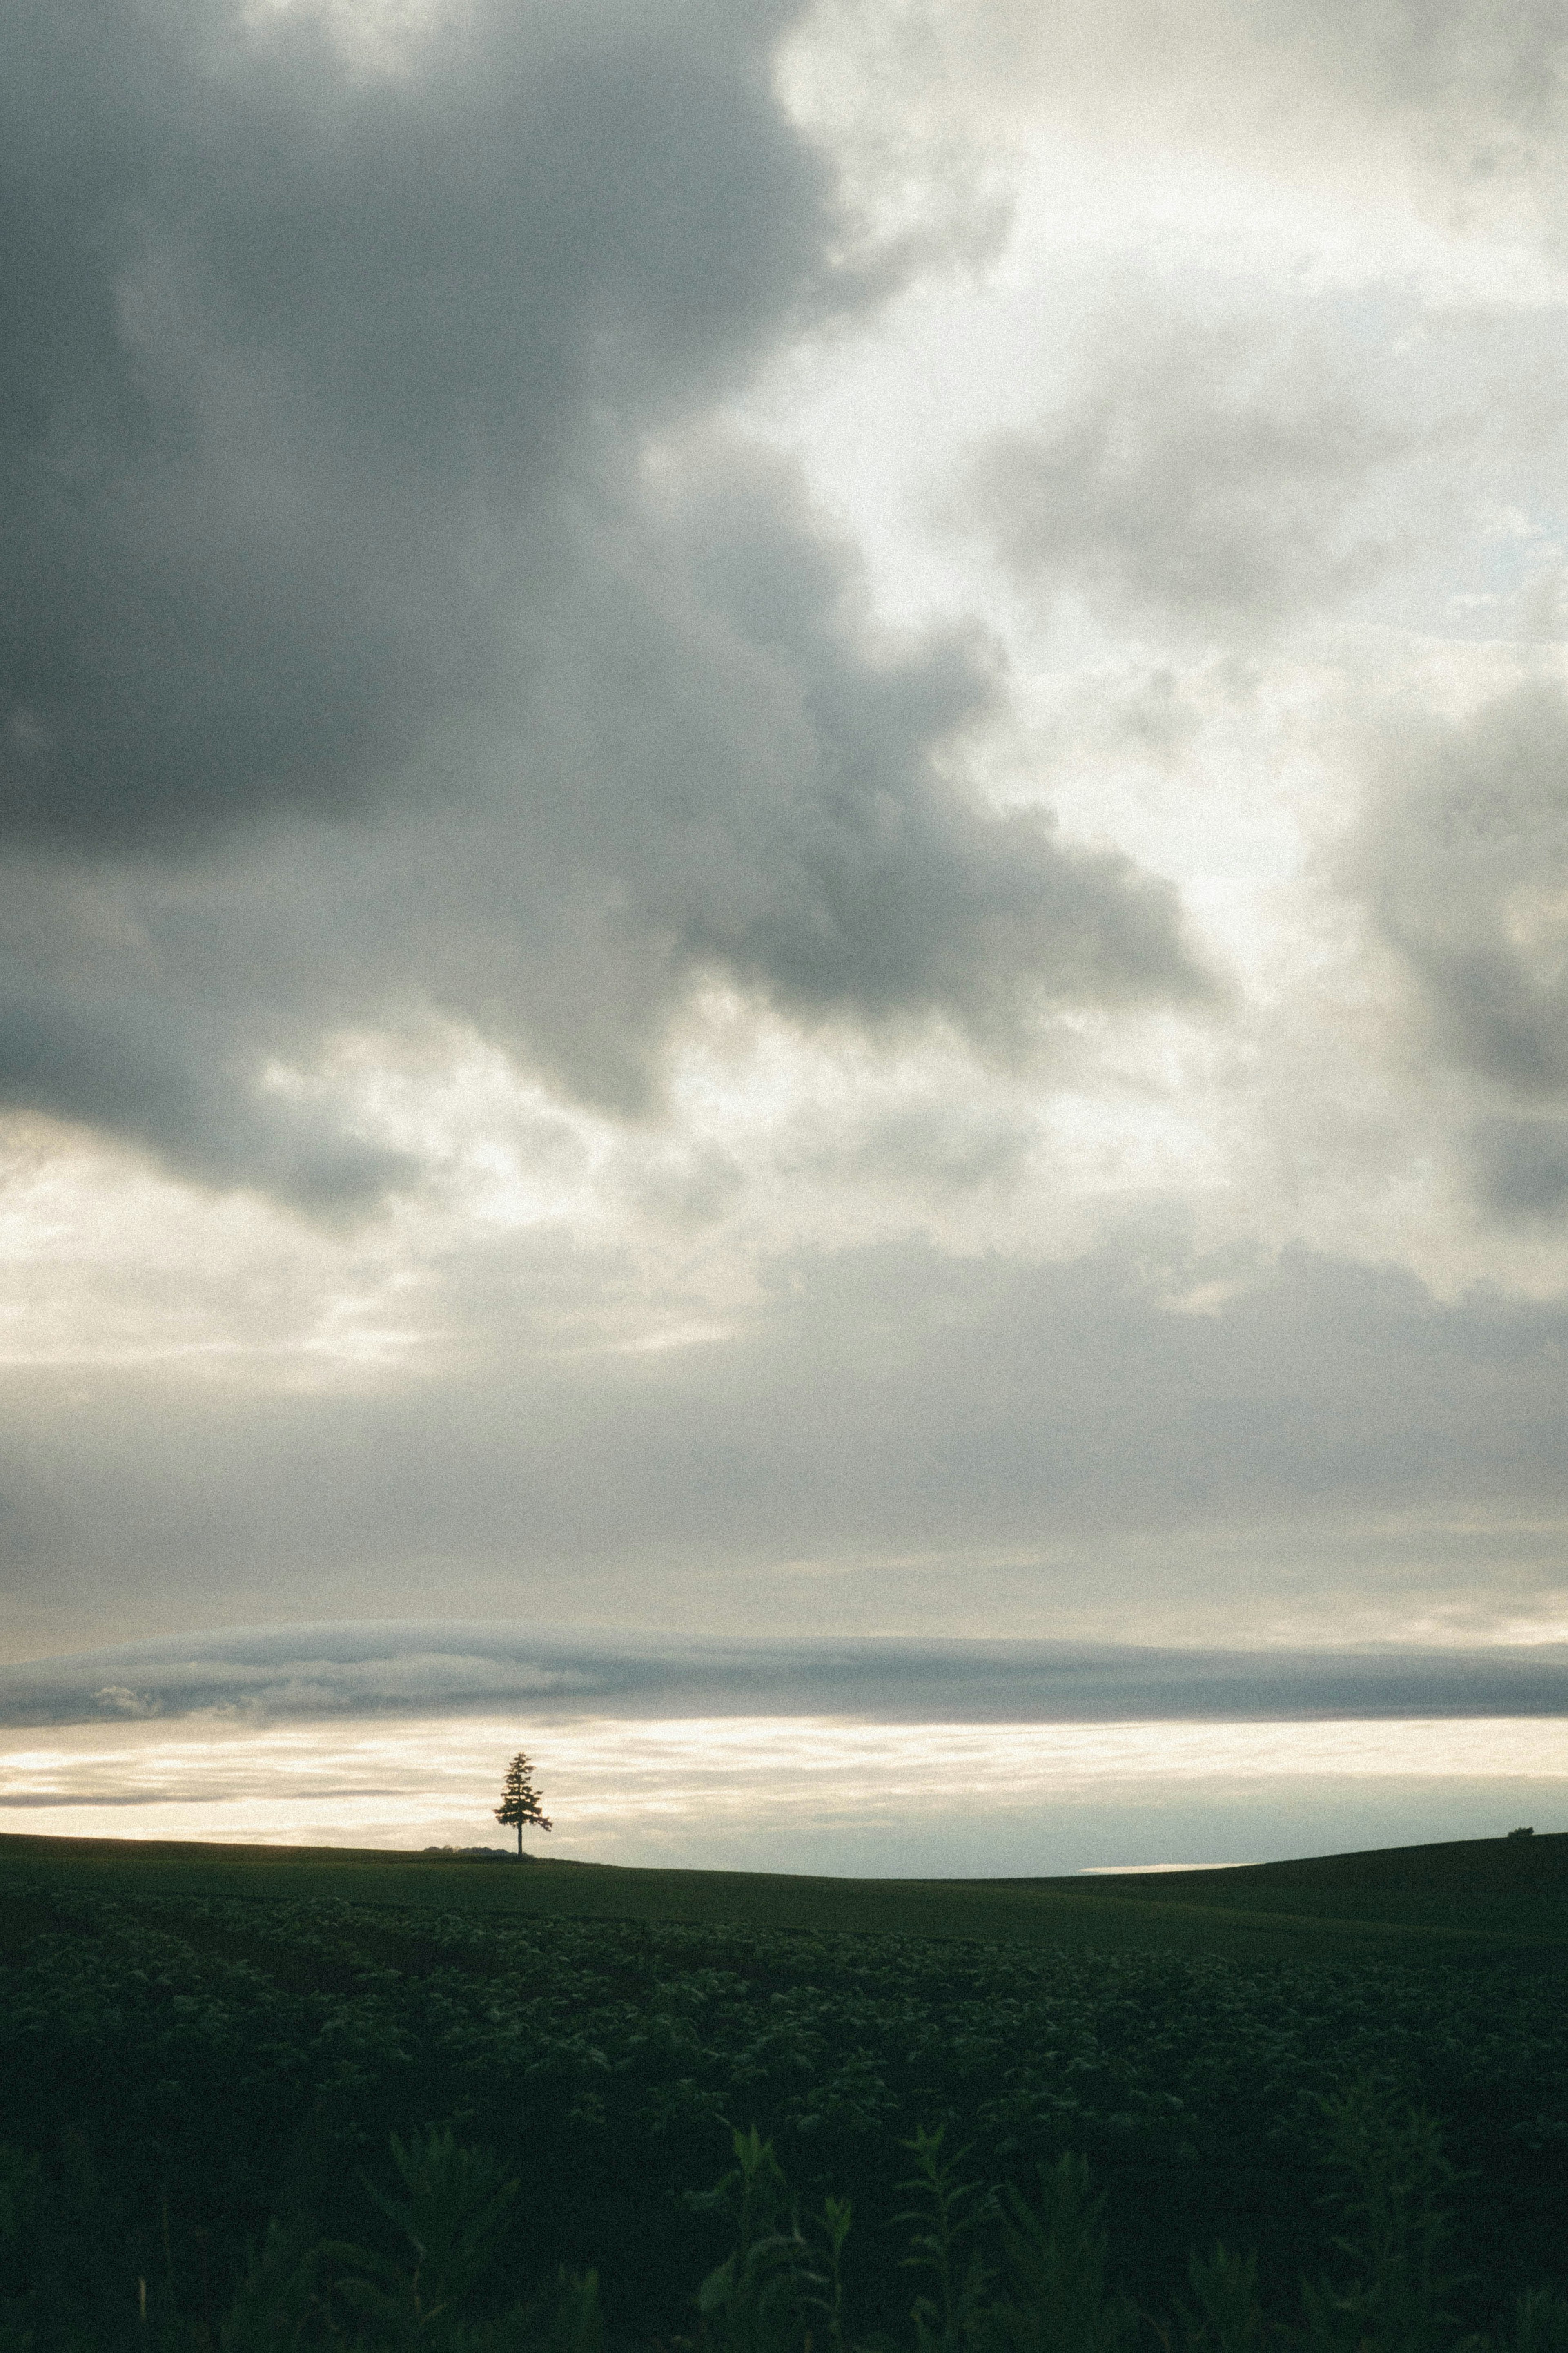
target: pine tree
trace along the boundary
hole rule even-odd
[[[518,1837],[518,1859],[522,1859],[522,1830],[526,1825],[550,1832],[552,1824],[542,1812],[539,1795],[532,1786],[531,1763],[525,1753],[519,1752],[510,1762],[504,1776],[502,1803],[494,1810],[496,1819],[504,1826],[516,1826]]]

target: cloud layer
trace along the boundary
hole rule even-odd
[[[45,1624],[107,1592],[164,1624],[191,1588],[230,1620],[323,1614],[451,1614],[463,1593],[510,1594],[528,1620],[701,1625],[716,1608],[727,1625],[803,1633],[827,1609],[845,1630],[1115,1626],[1244,1623],[1263,1641],[1292,1624],[1389,1627],[1409,1610],[1496,1641],[1516,1619],[1536,1626],[1562,1589],[1564,1308],[1480,1297],[1446,1307],[1408,1275],[1300,1257],[1247,1270],[1155,1252],[1134,1276],[1119,1250],[1051,1269],[891,1245],[779,1265],[769,1295],[721,1324],[627,1346],[600,1327],[599,1270],[574,1303],[550,1265],[489,1301],[452,1299],[468,1356],[435,1377],[384,1370],[343,1387],[283,1378],[266,1396],[193,1365],[132,1366],[117,1378],[25,1367],[9,1383],[8,1546],[16,1602]]]
[[[21,224],[7,300],[23,332],[10,335],[6,822],[25,837],[142,852],[281,806],[320,813],[384,797],[437,726],[518,666],[511,604],[545,590],[574,467],[595,478],[595,433],[691,400],[794,313],[827,301],[828,178],[768,98],[765,58],[786,13],[774,5],[478,9],[388,28],[386,55],[348,52],[331,10],[200,10],[168,0],[157,7],[25,7],[15,26],[5,148]]]
[[[1160,318],[1131,316],[1111,348],[1097,353],[1086,384],[1032,430],[998,435],[978,459],[972,485],[976,516],[1022,579],[1049,594],[1070,588],[1115,619],[1156,620],[1180,633],[1251,641],[1296,614],[1339,603],[1375,580],[1389,560],[1374,521],[1358,509],[1370,481],[1401,455],[1407,437],[1352,391],[1343,354],[1292,344],[1268,318],[1217,326]]]
[[[434,0],[400,12],[342,0],[20,0],[0,123],[0,1548],[16,1648],[92,1657],[8,1684],[14,1704],[133,1730],[184,1710],[919,1709],[1224,1708],[1392,1706],[1552,1705],[1567,1600],[1568,590],[1564,31],[1543,5],[1026,5],[1005,0]],[[199,1627],[281,1628],[134,1654],[121,1641]]]
[[[323,6],[254,12],[112,6],[23,9],[1,136],[19,235],[0,294],[7,353],[0,812],[24,916],[0,971],[0,1097],[150,1146],[197,1182],[253,1185],[312,1209],[353,1209],[411,1177],[410,1164],[262,1083],[271,1062],[311,1067],[342,1025],[401,1032],[437,1018],[476,1028],[577,1092],[636,1111],[651,1098],[665,1029],[692,988],[717,972],[807,1020],[951,1022],[994,1043],[1054,1007],[1205,995],[1173,895],[1113,851],[1079,852],[1037,811],[997,815],[963,779],[963,741],[994,716],[1002,690],[982,631],[953,627],[896,644],[873,629],[853,554],[823,527],[787,466],[722,434],[710,412],[782,338],[885,298],[900,264],[856,236],[829,163],[787,116],[769,79],[789,7],[479,5],[371,34]]]
[[[905,1723],[1066,1723],[1568,1715],[1568,1653],[1561,1646],[1463,1651],[1209,1651],[1016,1641],[605,1640],[562,1630],[526,1631],[490,1625],[395,1623],[288,1627],[137,1644],[0,1669],[0,1725],[20,1727],[196,1718],[256,1722],[514,1712],[533,1721],[561,1716],[840,1716]]]
[[[1368,860],[1378,914],[1387,934],[1414,967],[1431,1013],[1439,1051],[1519,1098],[1546,1103],[1568,1093],[1568,699],[1557,685],[1526,684],[1455,725],[1431,732],[1396,757],[1396,787],[1380,813]]]

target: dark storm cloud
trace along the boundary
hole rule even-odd
[[[1512,691],[1459,724],[1413,730],[1388,758],[1381,796],[1360,853],[1360,874],[1384,932],[1415,976],[1437,1048],[1444,1057],[1519,1098],[1546,1105],[1568,1092],[1568,701],[1555,686],[1528,684]],[[1547,1206],[1552,1153],[1550,1134],[1515,1126],[1481,1140],[1498,1204]]]
[[[0,1470],[16,1606],[40,1621],[113,1592],[119,1624],[255,1620],[261,1594],[273,1614],[496,1614],[513,1608],[540,1623],[586,1614],[597,1593],[622,1624],[673,1609],[781,1609],[773,1623],[852,1622],[858,1591],[833,1565],[905,1560],[918,1572],[910,1590],[979,1630],[1088,1595],[1209,1606],[1231,1572],[1205,1567],[1200,1532],[1274,1529],[1273,1550],[1311,1558],[1316,1527],[1386,1527],[1401,1514],[1503,1523],[1561,1526],[1568,1443],[1568,1310],[1484,1294],[1444,1305],[1409,1274],[1298,1255],[1248,1268],[1194,1261],[1151,1239],[1066,1265],[1040,1267],[997,1256],[957,1261],[915,1243],[790,1259],[760,1303],[700,1345],[605,1345],[600,1283],[574,1317],[563,1269],[476,1261],[472,1303],[446,1302],[470,1336],[471,1370],[447,1361],[442,1380],[266,1393],[193,1376],[170,1393],[170,1373],[20,1370],[7,1383],[8,1448]],[[1379,1608],[1432,1575],[1390,1535],[1360,1599]],[[1184,1544],[1181,1567],[1137,1567],[1152,1531]],[[1485,1615],[1487,1569],[1471,1568],[1469,1601]],[[1536,1586],[1562,1579],[1544,1559]],[[994,1578],[996,1558],[1026,1564]]]
[[[784,318],[829,301],[825,248],[832,219],[826,173],[785,123],[766,86],[768,48],[790,11],[779,5],[487,5],[438,17],[387,70],[357,67],[336,50],[326,12],[44,0],[11,12],[0,147],[5,177],[5,822],[12,830],[87,846],[142,849],[281,801],[321,810],[384,791],[438,717],[491,686],[510,659],[503,591],[529,575],[529,511],[591,437],[595,415],[644,417],[718,380]]]
[[[871,1640],[732,1642],[618,1640],[461,1622],[296,1626],[127,1645],[0,1669],[0,1725],[12,1727],[222,1715],[258,1720],[525,1712],[531,1719],[580,1714],[626,1715],[826,1714],[914,1722],[1053,1722],[1568,1715],[1568,1652],[1560,1648],[1438,1653],[1397,1650],[1245,1652],[1019,1641]]]
[[[203,1036],[199,1024],[165,1005],[60,999],[25,983],[16,996],[0,995],[0,1103],[22,1103],[64,1119],[108,1127],[157,1152],[184,1175],[221,1187],[243,1181],[260,1186],[321,1219],[354,1213],[417,1172],[412,1157],[356,1140],[319,1107],[266,1097],[241,1073],[226,1067],[229,1040]]]
[[[695,980],[720,971],[809,1019],[941,1017],[993,1038],[1049,1003],[1201,993],[1169,892],[1114,858],[1077,853],[1037,817],[992,815],[954,779],[953,753],[994,714],[1002,688],[987,647],[962,629],[897,647],[873,638],[855,554],[826,536],[786,470],[719,442],[701,417],[783,336],[887,290],[894,258],[834,259],[855,242],[825,163],[785,116],[770,79],[784,5],[476,5],[407,32],[392,58],[344,53],[329,13],[42,0],[13,14],[0,132],[6,216],[0,431],[6,528],[0,548],[0,807],[42,944],[11,974],[0,1095],[153,1145],[187,1173],[310,1201],[370,1195],[396,1174],[348,1134],[303,1142],[256,1074],[277,1055],[308,1067],[324,1029],[454,1016],[619,1106],[648,1100],[664,1026]]]
[[[1030,430],[996,436],[980,455],[969,484],[973,515],[1019,575],[1047,592],[1070,588],[1117,617],[1152,616],[1196,632],[1266,631],[1290,615],[1342,598],[1374,579],[1388,554],[1357,504],[1371,474],[1399,453],[1404,438],[1369,414],[1332,376],[1345,372],[1318,351],[1296,350],[1267,322],[1220,330],[1188,321],[1176,326],[1139,306],[1100,352],[1094,378]]]
[[[623,1103],[644,1098],[660,1027],[694,976],[722,972],[809,1021],[946,1017],[983,1039],[1013,1034],[1042,1006],[1205,996],[1211,987],[1183,946],[1175,894],[1121,858],[1065,844],[1041,812],[994,814],[955,782],[953,754],[994,712],[1000,687],[983,641],[958,630],[889,647],[871,638],[858,560],[815,524],[790,469],[703,438],[688,450],[597,575],[582,581],[550,620],[526,714],[527,791],[518,792],[503,758],[461,855],[449,827],[424,863],[422,903],[440,905],[441,987],[456,1008],[476,1004],[585,1092]]]

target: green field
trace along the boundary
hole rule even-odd
[[[1568,1948],[1568,1833],[1427,1846],[1227,1869],[1101,1878],[912,1881],[638,1869],[530,1858],[522,1865],[374,1850],[254,1846],[0,1836],[0,1868],[64,1891],[289,1902],[335,1900],[363,1905],[471,1911],[522,1917],[633,1921],[993,1941],[1120,1951],[1160,1949],[1278,1959],[1366,1956],[1551,1966]]]
[[[1174,2353],[1455,2353],[1476,2334],[1513,2353],[1568,2353],[1568,1837],[1554,1835],[1123,1879],[897,1882],[468,1861],[421,1854],[9,1837],[0,1841],[0,2349],[17,2353],[249,2353],[287,2345],[328,2353],[984,2353],[1049,2344],[1055,2353],[1133,2353],[1150,2321]],[[968,2319],[914,2323],[941,2184],[910,2187],[939,2133],[981,2284]],[[1042,2274],[1008,2219],[1019,2197],[1093,2307],[1076,2336],[1047,2320]],[[1243,2252],[1219,2285],[1246,2313],[1194,2323],[1189,2255],[1219,2242]],[[441,2316],[428,2311],[430,2233],[479,2232]],[[824,2333],[827,2200],[850,2200],[837,2336]],[[730,2189],[706,2196],[753,2126],[751,2221]],[[741,2257],[765,2211],[763,2272],[740,2288]],[[1106,2243],[1081,2210],[1082,2167],[1106,2210]],[[722,2274],[735,2296],[701,2315],[697,2289]]]

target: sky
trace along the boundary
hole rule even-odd
[[[0,101],[0,1821],[16,1830],[481,1842],[506,1754],[528,1745],[564,1852],[810,1869],[1067,1871],[1568,1826],[1568,31],[1547,0],[16,0]]]

